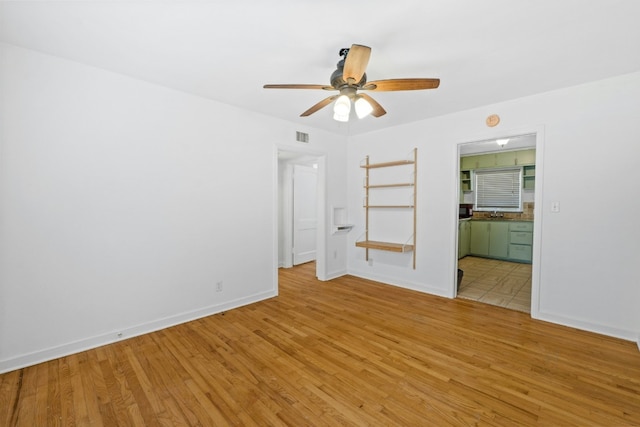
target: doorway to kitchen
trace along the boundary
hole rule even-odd
[[[458,254],[458,281],[456,289],[457,297],[524,312],[531,313],[534,264],[535,257],[533,251],[536,190],[536,133],[483,140],[461,144],[458,149],[459,183]]]

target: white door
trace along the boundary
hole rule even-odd
[[[299,165],[294,165],[293,190],[293,264],[296,265],[315,260],[316,256],[317,211],[317,170],[312,167]]]

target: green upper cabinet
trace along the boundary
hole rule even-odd
[[[516,159],[517,165],[534,165],[536,160],[535,158],[536,154],[535,153],[536,149],[530,149],[524,150],[514,152],[516,155]]]
[[[496,166],[513,166],[517,165],[516,154],[518,152],[512,151],[506,152],[500,152],[495,154],[496,160]]]
[[[473,190],[472,185],[472,175],[470,170],[461,170],[460,175],[460,184],[461,191],[465,192]]]
[[[473,191],[473,175],[472,171],[477,169],[513,166],[523,166],[523,188],[527,190],[534,190],[535,184],[535,163],[536,149],[526,149],[527,150],[497,152],[485,154],[461,157],[460,160],[460,169],[461,173],[460,180],[461,193]],[[463,194],[460,195],[462,201]]]
[[[494,154],[485,154],[483,155],[477,156],[477,167],[475,168],[490,168],[495,166],[496,164],[496,155]]]
[[[527,150],[497,152],[485,154],[461,157],[460,170],[470,170],[484,168],[489,168],[505,166],[530,165],[535,165],[535,149],[525,149]]]
[[[465,157],[461,157],[460,162],[460,171],[476,169],[476,164],[475,157],[477,156],[469,156]]]
[[[535,165],[528,165],[523,167],[523,188],[527,190],[535,190]]]

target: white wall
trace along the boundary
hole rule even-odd
[[[288,123],[54,57],[0,44],[0,359],[0,372],[110,342],[122,331],[124,338],[273,296],[276,292],[277,238],[277,147],[300,148],[294,140],[296,129],[311,134],[305,149],[326,159],[325,226],[330,233],[331,206],[349,206],[349,221],[358,224],[352,233],[325,236],[323,273],[327,278],[352,273],[444,296],[453,296],[457,190],[457,143],[540,130],[543,140],[538,148],[544,181],[537,188],[538,273],[534,317],[635,340],[640,330],[640,289],[637,285],[638,250],[635,212],[639,211],[636,164],[640,153],[640,73],[442,117],[349,139],[348,157],[345,138]],[[352,243],[363,230],[361,158],[370,153],[373,161],[396,159],[416,145],[419,149],[417,270],[412,270],[407,255],[376,252],[372,268]],[[498,113],[502,124],[491,130],[484,126],[485,116]],[[561,212],[553,215],[548,209],[552,200],[561,202]],[[215,282],[223,280],[223,292],[215,293]]]
[[[11,46],[0,44],[2,59],[0,81],[0,355],[1,372],[116,340],[120,332],[124,338],[276,295],[276,194],[277,146],[295,146],[295,130],[310,132],[312,150],[326,154],[328,176],[326,196],[329,203],[345,203],[345,138],[312,129],[298,129],[294,125],[87,66]],[[326,250],[346,252],[346,240],[326,237]],[[346,270],[345,256],[340,260],[328,260],[325,275]],[[216,282],[223,281],[223,292],[215,292]]]
[[[349,273],[448,297],[454,296],[454,273],[456,253],[457,147],[459,143],[538,131],[538,178],[544,179],[536,185],[536,267],[534,271],[533,316],[542,319],[636,341],[640,330],[640,289],[638,282],[640,259],[636,213],[640,212],[637,165],[640,153],[640,72],[620,77],[476,109],[351,138],[349,146],[348,170],[351,221],[358,225],[349,242]],[[364,259],[364,249],[354,248],[354,240],[364,229],[364,211],[361,206],[363,170],[358,167],[360,159],[369,154],[373,162],[391,160],[402,157],[415,145],[419,150],[417,270],[407,267],[409,255],[372,252],[374,266],[368,266]],[[497,128],[486,128],[485,119],[489,114],[499,114],[502,120]],[[550,203],[560,201],[561,213],[550,213]]]

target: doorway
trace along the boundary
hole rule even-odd
[[[471,218],[459,219],[457,234],[457,258],[458,282],[455,293],[457,297],[524,312],[531,313],[535,263],[537,259],[533,252],[535,212],[535,201],[541,199],[536,195],[537,135],[532,133],[458,144],[459,203],[467,205],[473,204],[473,214]],[[511,184],[518,195],[518,209],[507,205],[495,209],[487,207],[478,195],[485,195],[488,190],[480,185],[493,173],[500,179],[508,173],[515,177],[514,170],[518,171],[517,187],[514,179]],[[490,182],[493,187],[497,182]]]
[[[322,197],[324,182],[324,156],[308,152],[279,149],[277,153],[277,207],[277,268],[288,268],[304,263],[315,261],[316,278],[323,280],[324,253],[323,248],[324,201]]]

